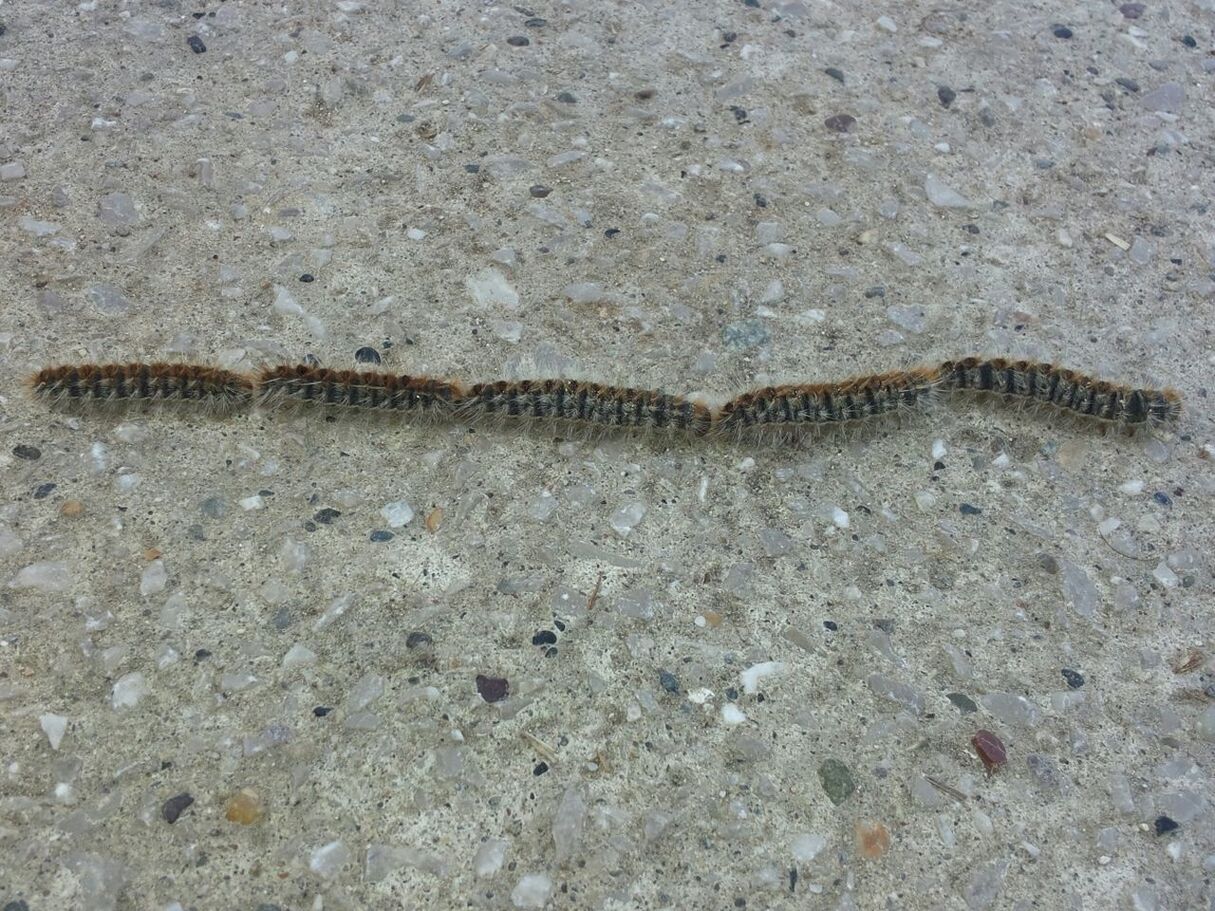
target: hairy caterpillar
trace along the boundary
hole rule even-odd
[[[223,413],[249,407],[312,406],[376,412],[421,414],[456,420],[499,419],[550,420],[596,429],[640,429],[677,431],[694,437],[745,436],[752,432],[814,430],[926,407],[946,394],[986,393],[1125,428],[1173,423],[1181,416],[1181,397],[1175,390],[1142,388],[1117,384],[1044,362],[970,357],[912,369],[857,376],[837,382],[770,386],[748,390],[716,407],[668,392],[565,379],[501,380],[471,384],[428,376],[340,370],[305,365],[269,367],[254,374],[236,373],[208,365],[153,363],[71,365],[42,369],[27,381],[34,394],[54,404],[65,402],[120,404],[191,402]]]
[[[36,395],[55,404],[70,403],[111,404],[171,402],[190,402],[206,408],[224,412],[247,406],[252,402],[255,381],[253,377],[206,365],[154,363],[68,365],[43,369],[29,378],[28,385]]]

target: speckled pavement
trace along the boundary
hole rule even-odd
[[[1212,553],[1215,438],[1208,407],[1215,278],[1212,202],[1215,3],[572,2],[535,5],[339,2],[0,3],[0,910],[311,911],[372,908],[727,909],[1214,909]],[[1118,381],[1175,385],[1187,404],[1179,426],[1132,435],[977,401],[791,445],[705,443],[291,413],[65,412],[31,399],[21,381],[44,364],[134,359],[209,362],[240,370],[310,358],[341,368],[363,364],[472,379],[561,373],[712,395],[779,379],[821,380],[977,352],[1050,359]]]

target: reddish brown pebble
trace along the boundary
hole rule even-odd
[[[989,774],[993,773],[997,768],[1007,762],[1007,753],[1004,744],[994,733],[986,730],[979,730],[972,738],[972,744],[978,755],[984,764]]]
[[[829,130],[841,133],[847,133],[856,125],[856,118],[851,115],[845,114],[837,114],[825,119],[825,124]]]
[[[444,510],[440,507],[436,507],[429,512],[425,519],[425,526],[430,533],[436,533],[442,523],[444,518]]]
[[[477,675],[476,680],[477,691],[486,702],[491,703],[499,702],[506,698],[509,692],[509,682],[503,678],[488,677],[483,675]]]
[[[855,827],[856,839],[858,849],[862,855],[869,859],[878,859],[889,849],[891,841],[889,830],[882,823],[877,823],[871,826],[858,822]]]
[[[80,500],[70,499],[63,502],[60,508],[60,513],[66,517],[79,517],[84,511],[84,505]]]

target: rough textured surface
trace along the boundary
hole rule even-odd
[[[302,909],[419,906],[504,908],[1199,908],[1212,904],[1212,469],[1215,440],[1207,410],[1215,245],[1210,208],[1213,2],[1019,4],[573,3],[529,7],[358,2],[182,4],[176,2],[0,5],[0,355],[0,906],[9,908]],[[876,370],[978,350],[1051,358],[1117,379],[1177,385],[1190,409],[1175,435],[1124,437],[977,404],[792,448],[701,446],[292,415],[55,414],[22,395],[22,376],[50,362],[194,357],[237,369],[299,358],[482,378],[565,371],[685,392]],[[1008,758],[988,772],[971,742],[981,729],[999,738]]]

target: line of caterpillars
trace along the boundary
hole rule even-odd
[[[603,428],[668,429],[699,437],[759,430],[807,430],[927,407],[947,392],[991,393],[1023,403],[1046,406],[1065,413],[1127,427],[1170,423],[1180,418],[1181,398],[1175,390],[1138,388],[1109,382],[1049,363],[999,358],[970,357],[912,369],[857,376],[837,382],[771,386],[749,390],[719,405],[709,405],[684,396],[658,391],[567,379],[503,380],[472,384],[434,377],[332,369],[307,365],[271,367],[250,375],[206,365],[155,363],[65,365],[43,369],[28,379],[33,394],[53,403],[121,404],[191,402],[222,413],[248,408],[296,405],[424,415],[456,420],[495,418],[547,419]]]

